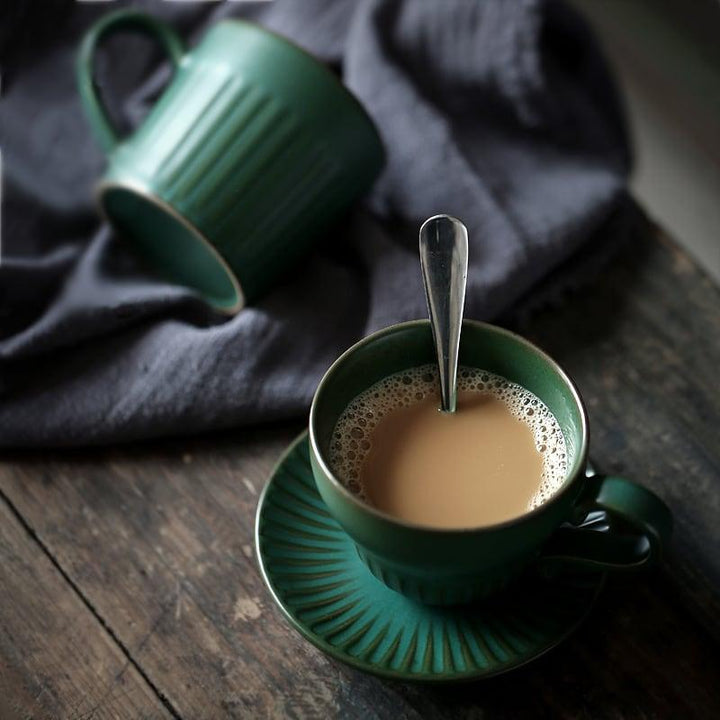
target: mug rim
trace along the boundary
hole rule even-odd
[[[246,305],[245,295],[239,279],[234,271],[214,245],[199,228],[181,213],[172,205],[160,197],[153,191],[141,183],[134,181],[110,179],[101,179],[96,183],[94,195],[96,208],[103,219],[115,230],[116,225],[106,210],[103,200],[106,194],[113,190],[123,190],[137,195],[164,211],[180,224],[205,248],[226,274],[235,292],[236,302],[230,306],[224,306],[217,303],[200,290],[185,284],[180,285],[195,292],[217,312],[230,317],[237,315]]]
[[[217,27],[221,25],[240,25],[283,43],[296,51],[322,70],[326,78],[330,80],[362,115],[372,131],[380,151],[382,164],[386,162],[386,150],[377,124],[364,106],[351,90],[330,69],[324,62],[291,39],[277,32],[259,24],[239,18],[225,18],[216,23],[213,27]],[[207,33],[212,31],[212,26]]]
[[[565,477],[561,486],[547,501],[516,517],[490,524],[453,528],[445,528],[402,520],[363,501],[345,487],[337,478],[319,449],[315,429],[318,413],[318,398],[339,368],[357,351],[383,337],[407,328],[429,326],[429,319],[418,319],[397,323],[374,332],[355,343],[342,353],[330,366],[321,379],[314,393],[309,415],[308,430],[310,449],[332,487],[357,508],[378,519],[403,528],[441,535],[459,535],[482,532],[490,532],[518,525],[545,512],[567,495],[583,475],[583,470],[587,463],[589,440],[589,424],[586,409],[576,385],[566,371],[551,357],[539,347],[519,334],[490,323],[464,318],[463,323],[485,331],[496,332],[518,342],[545,362],[569,389],[580,415],[580,444],[574,460]]]

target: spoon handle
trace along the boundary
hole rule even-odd
[[[463,315],[467,275],[468,239],[467,229],[462,222],[448,215],[435,215],[424,222],[419,232],[419,251],[430,319],[437,356],[440,378],[442,408],[443,412],[455,412],[457,399],[457,371],[460,336]]]

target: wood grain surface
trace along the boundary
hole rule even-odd
[[[42,551],[30,532],[1,499],[0,501],[0,718],[104,718],[121,717],[144,718],[166,718],[170,716],[155,693],[54,564]]]
[[[720,383],[720,292],[658,229],[646,228],[590,283],[557,305],[514,320],[514,327],[547,349],[575,378],[588,404],[592,436],[591,454],[603,470],[626,474],[656,489],[671,504],[678,525],[668,563],[648,573],[612,578],[585,626],[559,648],[525,668],[493,680],[443,688],[381,681],[326,658],[289,627],[265,590],[254,558],[253,523],[258,493],[282,450],[303,425],[269,427],[128,447],[6,456],[0,467],[0,491],[7,504],[0,526],[0,687],[6,685],[5,702],[22,717],[327,718],[629,718],[720,717],[720,548],[715,524],[720,516]],[[112,691],[120,676],[128,692]],[[37,701],[42,691],[49,695],[45,705]]]

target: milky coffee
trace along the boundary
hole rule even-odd
[[[339,418],[331,443],[330,464],[336,476],[352,492],[375,507],[402,520],[435,527],[453,528],[485,526],[520,516],[548,499],[562,485],[567,469],[567,451],[560,425],[546,406],[528,390],[497,375],[478,369],[461,367],[458,372],[458,404],[456,414],[439,413],[438,372],[432,364],[406,370],[383,379],[355,398]]]

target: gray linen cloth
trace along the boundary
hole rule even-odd
[[[192,44],[209,24],[225,14],[243,14],[294,40],[337,69],[378,125],[389,156],[386,168],[366,200],[338,224],[291,276],[253,307],[228,320],[213,314],[192,291],[159,281],[147,273],[95,214],[89,188],[104,166],[81,111],[72,76],[75,49],[82,33],[108,6],[92,3],[50,4],[42,17],[17,15],[11,31],[3,29],[4,96],[2,102],[4,201],[2,263],[0,267],[0,446],[73,445],[121,441],[303,416],[323,371],[353,341],[387,324],[426,315],[417,251],[417,230],[423,218],[443,211],[463,219],[471,233],[467,315],[489,320],[508,308],[583,245],[594,243],[593,234],[622,205],[630,158],[620,107],[606,67],[585,25],[565,5],[537,0],[307,0],[270,3],[144,3],[144,7],[170,20]],[[168,77],[160,55],[138,39],[125,38],[109,47],[99,75],[123,100],[118,115],[137,124]]]

